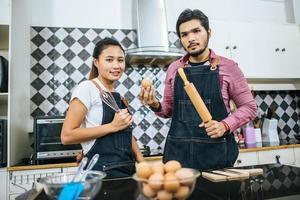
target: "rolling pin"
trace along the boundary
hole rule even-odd
[[[204,123],[206,123],[213,119],[212,118],[212,117],[206,106],[197,90],[196,89],[193,83],[191,83],[188,81],[186,76],[183,70],[183,68],[179,68],[178,71],[179,74],[184,83],[184,88],[190,99],[198,114]]]

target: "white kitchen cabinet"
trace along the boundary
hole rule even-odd
[[[212,35],[210,40],[209,47],[211,48],[218,54],[234,60],[242,70],[246,78],[300,78],[300,70],[298,70],[298,63],[297,58],[300,54],[300,37],[298,25],[286,25],[266,23],[238,22],[212,21],[211,23]]]
[[[253,165],[257,165],[258,163],[257,153],[255,152],[242,152],[244,153],[239,153],[239,155],[234,165],[235,167],[248,166]]]
[[[7,199],[7,172],[6,168],[2,168],[1,170],[0,168],[0,181],[1,179],[0,186],[0,199],[3,200]]]
[[[282,164],[290,165],[294,165],[295,163],[295,157],[294,150],[293,148],[289,148],[287,149],[282,149],[266,151],[260,151],[258,152],[258,156],[259,164],[270,164],[277,163],[277,159]]]
[[[300,167],[300,147],[296,148],[294,148],[295,160],[296,161],[295,164],[297,167]]]

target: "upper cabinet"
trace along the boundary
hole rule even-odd
[[[286,25],[266,23],[238,22],[234,22],[212,21],[211,24],[212,34],[209,46],[218,54],[234,60],[240,67],[245,75],[246,78],[300,78],[300,70],[297,69],[300,64],[297,58],[300,54],[300,40],[299,27],[296,25]]]

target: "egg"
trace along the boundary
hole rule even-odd
[[[149,177],[148,182],[149,186],[153,189],[155,190],[159,190],[162,186],[163,184],[164,176],[162,174],[158,173],[154,173]]]
[[[180,169],[181,169],[181,165],[178,161],[174,160],[170,160],[172,161],[167,161],[169,162],[165,163],[164,167],[166,172],[168,173],[169,172],[175,172]]]
[[[189,187],[187,186],[183,186],[181,187],[175,192],[174,197],[177,199],[184,199],[188,197],[189,193]]]
[[[164,183],[164,189],[169,192],[174,192],[178,190],[180,186],[180,183],[178,179],[175,175],[169,174],[171,175],[165,176]]]
[[[150,87],[152,85],[150,80],[146,79],[144,79],[141,81],[141,85],[145,88]]]
[[[165,190],[162,190],[158,191],[157,195],[157,199],[160,200],[172,200],[173,196],[172,193],[169,192]]]
[[[164,173],[164,164],[161,162],[156,162],[158,163],[154,163],[151,168],[153,169],[151,170],[155,173],[165,174]]]
[[[148,184],[144,183],[143,184],[143,188],[142,189],[144,196],[151,198],[155,196],[156,195],[156,191],[151,188]]]
[[[188,185],[188,186],[192,185],[195,180],[195,177],[193,173],[190,169],[186,168],[183,168],[176,171],[175,176],[178,177],[179,180],[181,184]]]
[[[149,164],[145,162],[141,162],[137,165],[136,172],[138,177],[146,179],[150,176],[153,172]]]

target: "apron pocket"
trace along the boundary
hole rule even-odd
[[[167,139],[165,148],[164,157],[164,162],[171,160],[175,160],[179,161],[182,165],[184,167],[194,168],[202,171],[204,170],[211,169],[224,168],[227,163],[227,144],[225,138],[213,139],[197,138],[175,137],[169,135]]]
[[[163,160],[164,164],[165,163],[170,160],[176,160],[180,162],[183,168],[184,167],[190,167],[191,159],[190,161],[191,156],[190,145],[190,141],[191,140],[180,137],[176,137],[169,135],[167,137],[164,153]]]
[[[187,124],[195,125],[199,125],[202,121],[197,111],[194,106],[190,100],[179,100],[178,104],[178,111],[179,115],[178,116],[179,120]],[[211,100],[209,99],[205,99],[203,100],[206,106],[209,111],[211,110],[210,106],[211,104]]]
[[[218,169],[226,167],[227,163],[227,144],[225,138],[221,138],[215,139],[207,138],[209,139],[195,139],[193,140],[191,145],[193,146],[193,166],[198,169],[201,170],[214,169]]]
[[[107,174],[106,178],[110,178],[125,177],[132,176],[135,172],[135,162],[133,161],[124,161],[126,162],[108,163],[104,165],[103,166],[103,171],[107,173]]]

